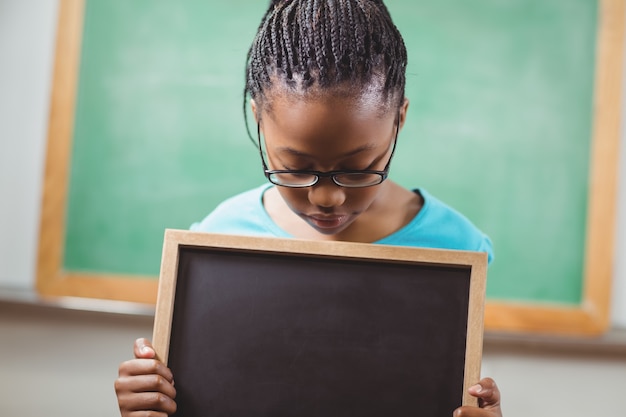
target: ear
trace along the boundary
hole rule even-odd
[[[400,129],[402,129],[406,120],[407,116],[408,106],[409,108],[409,102],[408,98],[405,97],[403,102],[399,110],[399,118],[400,116],[399,125]]]
[[[257,105],[254,99],[250,99],[250,105],[252,113],[255,119],[256,123],[259,123],[259,119],[257,111],[258,110]]]

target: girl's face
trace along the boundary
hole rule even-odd
[[[314,97],[296,99],[273,96],[270,111],[261,110],[260,115],[252,102],[254,114],[260,117],[260,127],[265,146],[268,168],[278,170],[312,170],[325,172],[339,170],[383,170],[391,157],[398,116],[401,127],[405,119],[408,102],[403,105],[399,112],[395,106],[386,112],[381,111],[379,101],[362,97],[352,98],[335,95],[321,95]],[[311,187],[299,188],[276,187],[288,207],[302,220],[320,234],[343,241],[345,236],[352,236],[366,213],[375,211],[379,205],[394,203],[382,199],[389,182],[362,188],[346,188],[336,185],[329,177],[321,177],[318,183]]]

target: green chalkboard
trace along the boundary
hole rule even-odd
[[[266,5],[263,1],[208,2],[204,0],[173,2],[168,0],[146,1],[86,1],[72,157],[65,260],[66,268],[74,270],[145,274],[158,275],[163,232],[166,227],[187,228],[205,215],[221,200],[263,181],[257,154],[247,138],[241,110],[245,56]]]
[[[586,0],[491,0],[481,1],[446,0],[442,1],[389,1],[400,30],[405,34],[410,59],[407,94],[412,104],[408,125],[402,136],[393,176],[406,186],[424,186],[468,216],[493,238],[496,256],[489,275],[488,297],[499,298],[580,303],[584,252],[590,141],[592,133],[592,108],[596,34],[597,2]]]
[[[387,0],[388,7],[405,39],[409,55],[407,94],[410,104],[408,120],[401,134],[390,178],[409,188],[424,188],[461,211],[491,236],[495,246],[495,261],[490,268],[487,295],[491,300],[526,301],[577,306],[581,303],[586,239],[599,14],[602,2],[587,0]],[[208,2],[203,0],[169,1],[85,1],[73,128],[62,267],[67,271],[157,276],[164,228],[185,229],[208,214],[221,200],[264,182],[257,151],[247,137],[242,111],[245,56],[268,2],[255,0]]]

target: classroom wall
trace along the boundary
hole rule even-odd
[[[0,0],[0,286],[28,288],[34,284],[37,236],[46,138],[56,23],[57,2],[48,0]]]
[[[117,415],[112,386],[118,363],[130,356],[133,338],[151,335],[151,318],[101,314],[0,302],[0,416],[106,416]],[[52,0],[0,0],[0,288],[33,288],[39,211],[53,55],[57,2]],[[622,356],[545,351],[538,347],[486,345],[483,370],[496,378],[505,394],[504,407],[507,417],[550,417],[564,415],[575,417],[624,415],[621,400],[626,382],[626,359]],[[626,328],[626,257],[618,255],[626,252],[626,135],[622,137],[619,207],[613,299],[613,324]]]

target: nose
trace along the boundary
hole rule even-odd
[[[320,178],[319,182],[315,185],[309,188],[308,198],[311,204],[319,207],[330,208],[339,206],[344,203],[346,198],[344,189],[336,184],[329,178]]]

